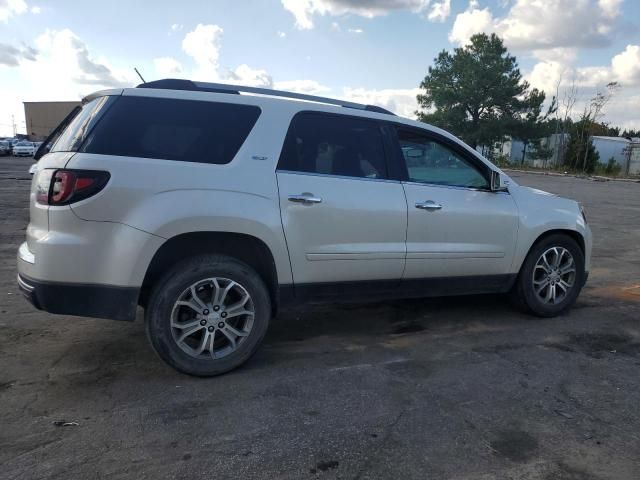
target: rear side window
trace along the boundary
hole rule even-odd
[[[255,106],[186,100],[123,96],[116,101],[89,135],[81,150],[88,153],[162,159],[213,164],[227,164],[233,159],[254,126],[260,114],[260,109]]]
[[[387,178],[383,138],[378,122],[352,117],[309,112],[297,114],[293,119],[287,135],[279,163],[278,168],[282,170],[365,178]]]
[[[77,151],[86,138],[88,134],[107,108],[113,101],[116,97],[102,96],[91,101],[81,107],[77,107],[68,115],[47,140],[48,150],[53,152],[64,151]]]

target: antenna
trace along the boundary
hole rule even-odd
[[[134,67],[134,69],[138,76],[139,76],[143,83],[147,83],[146,82],[136,67]]]

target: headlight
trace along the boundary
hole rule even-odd
[[[583,218],[585,222],[585,224],[588,223],[584,207],[581,204],[580,206],[580,210]]]

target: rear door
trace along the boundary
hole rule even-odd
[[[489,190],[490,168],[462,146],[444,136],[423,129],[396,127],[398,146],[396,151],[403,170],[403,183],[408,205],[407,258],[404,279],[463,277],[483,277],[487,282],[491,276],[498,281],[509,272],[514,253],[518,224],[517,206],[508,192],[493,192]]]
[[[404,266],[406,229],[407,225],[405,196],[400,181],[389,179],[386,161],[385,142],[381,125],[376,120],[317,112],[301,112],[294,117],[285,141],[277,172],[282,221],[290,256],[293,278],[297,287],[308,284],[354,282],[377,280],[370,287],[386,288],[400,280]]]

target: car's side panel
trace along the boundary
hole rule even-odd
[[[510,192],[519,207],[519,233],[515,253],[511,267],[511,272],[518,272],[531,248],[538,238],[551,230],[568,230],[581,235],[585,246],[585,271],[589,272],[591,264],[592,235],[590,229],[580,213],[578,204],[574,201],[553,195],[548,193],[522,186],[514,186],[510,188]]]
[[[518,211],[514,202],[509,194],[468,189],[410,183],[404,184],[408,204],[407,261],[403,278],[457,277],[484,275],[499,275],[509,273],[513,258],[518,228]],[[415,206],[430,200],[441,206],[441,209],[429,211]]]
[[[278,171],[277,175],[280,193],[282,220],[287,239],[295,284],[385,279],[400,280],[404,266],[406,222],[406,203],[401,184],[397,182]],[[309,204],[294,203],[289,200],[290,195],[310,194],[321,199],[321,203]]]
[[[231,163],[222,165],[131,157],[78,153],[71,158],[65,168],[97,169],[109,171],[111,178],[106,188],[95,196],[73,204],[71,208],[80,218],[95,221],[122,223],[165,239],[189,232],[229,232],[250,235],[264,241],[274,256],[279,283],[292,283],[291,272],[279,211],[275,166],[291,113],[274,110],[262,113],[253,130]],[[138,278],[144,278],[146,264],[141,270],[131,274]]]

